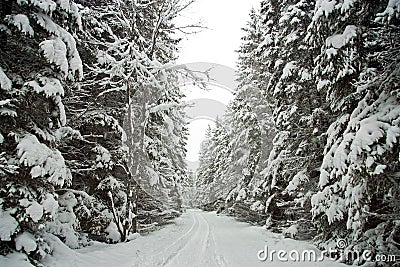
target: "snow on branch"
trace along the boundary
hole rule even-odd
[[[289,183],[285,189],[284,192],[286,192],[290,194],[293,194],[305,181],[309,181],[309,177],[307,175],[306,170],[301,170],[303,171],[298,172]]]
[[[353,25],[348,25],[342,34],[336,34],[327,38],[326,41],[326,47],[331,47],[331,46],[336,49],[339,49],[346,45],[352,39],[357,36],[357,27]]]
[[[27,16],[23,14],[19,14],[15,15],[10,15],[6,17],[6,21],[11,24],[15,26],[19,31],[32,37],[34,36],[34,31],[30,24],[29,20]]]
[[[292,75],[293,75],[294,70],[298,69],[297,68],[296,63],[295,61],[290,61],[292,62],[288,62],[283,69],[281,79],[285,79],[291,76]]]
[[[12,84],[11,80],[7,77],[2,68],[0,66],[0,87],[5,90],[10,90],[12,88]]]
[[[98,94],[97,97],[98,98],[105,95],[106,94],[114,92],[125,91],[126,91],[127,87],[128,86],[124,85],[123,86],[115,88],[111,88],[104,91]]]
[[[318,20],[321,16],[325,15],[325,17],[328,17],[335,9],[335,7],[337,3],[335,0],[320,0],[316,2],[315,8],[315,12],[312,20],[314,21]]]
[[[0,100],[0,115],[13,117],[17,117],[17,114],[14,108],[15,107],[12,103],[11,105],[11,99]]]
[[[72,178],[70,171],[65,164],[64,158],[58,150],[53,150],[44,144],[40,143],[36,137],[36,136],[30,134],[26,134],[19,142],[17,146],[18,153],[20,165],[21,164],[28,167],[32,167],[30,174],[31,174],[32,178],[43,177],[47,177],[47,180],[53,184],[63,186],[65,182],[69,182]]]
[[[69,68],[71,71],[70,79],[73,80],[73,75],[77,74],[79,79],[83,78],[83,70],[82,61],[80,57],[76,46],[76,42],[73,36],[63,28],[56,24],[48,15],[41,13],[36,13],[35,15],[37,18],[38,23],[42,28],[60,38],[65,44],[68,50],[68,56]],[[59,61],[55,58],[50,58],[50,63]],[[54,55],[60,55],[59,54]]]
[[[386,8],[384,11],[384,12],[377,14],[377,19],[376,17],[375,21],[382,21],[386,16],[389,23],[392,19],[393,18],[398,18],[400,14],[400,0],[389,0]]]
[[[61,9],[72,15],[76,20],[76,22],[79,28],[79,30],[82,30],[82,19],[80,14],[79,9],[77,4],[69,0],[57,0],[57,3]]]
[[[4,211],[1,207],[0,209],[0,223],[1,221],[0,228],[0,240],[3,241],[9,241],[11,240],[11,236],[17,231],[18,225],[19,225],[17,221],[14,217],[10,215],[12,211]]]
[[[97,125],[111,127],[111,129],[116,130],[121,136],[122,143],[127,141],[127,135],[125,131],[117,119],[110,115],[96,112],[92,112],[90,113],[89,113],[86,119],[87,122],[91,122],[96,124]]]
[[[50,0],[30,0],[29,2],[34,6],[38,7],[45,12],[50,14],[56,10],[57,6],[57,5],[54,1]]]
[[[149,113],[154,113],[169,110],[173,108],[182,106],[185,104],[175,103],[163,103],[156,106],[152,107],[149,109]]]
[[[65,44],[59,37],[56,38],[52,40],[46,40],[40,43],[40,49],[43,53],[48,62],[56,64],[61,70],[64,75],[64,78],[66,78],[68,74],[69,64],[68,65],[67,52],[67,48]]]
[[[59,80],[55,78],[41,77],[37,80],[41,83],[40,84],[36,81],[32,81],[25,83],[25,86],[28,86],[32,88],[37,93],[44,93],[45,97],[58,96],[56,95],[63,96],[64,94],[64,90]]]
[[[92,196],[91,196],[87,193],[85,191],[72,189],[68,188],[61,188],[63,189],[59,189],[56,191],[70,192],[74,194],[75,195],[79,195],[85,199],[89,200],[90,201],[94,201],[95,198]]]
[[[51,99],[55,102],[53,103],[58,107],[59,115],[59,119],[62,127],[66,125],[66,115],[64,106],[62,102],[61,96],[65,95],[64,94],[64,90],[59,80],[55,78],[41,77],[39,77],[38,82],[39,80],[39,84],[37,81],[32,81],[25,83],[25,86],[28,86],[32,88],[35,92],[39,94],[42,93],[48,98],[53,98]]]

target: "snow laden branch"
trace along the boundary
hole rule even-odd
[[[185,107],[188,105],[185,103],[164,103],[154,106],[149,106],[148,109],[149,113],[154,113],[166,111],[170,110],[177,107]]]

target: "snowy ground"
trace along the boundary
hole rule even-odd
[[[306,249],[317,251],[317,255],[321,255],[311,244],[284,238],[280,235],[269,232],[260,227],[251,226],[245,223],[238,222],[233,218],[222,215],[218,216],[213,212],[205,212],[198,210],[190,210],[179,218],[176,219],[174,224],[169,225],[162,229],[145,236],[139,236],[135,239],[127,243],[112,245],[97,243],[92,246],[77,250],[72,250],[59,248],[53,257],[47,257],[43,264],[47,266],[94,266],[98,267],[105,266],[171,266],[175,267],[184,266],[275,266],[324,266],[328,267],[339,266],[346,266],[326,259],[322,262],[295,262],[290,260],[288,255],[285,256],[290,261],[285,262],[279,261],[276,254],[273,263],[269,259],[261,262],[256,254],[267,245],[269,250],[284,250],[288,252],[295,249],[301,252]]]

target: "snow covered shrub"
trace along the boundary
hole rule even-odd
[[[78,226],[77,218],[74,212],[74,208],[77,204],[77,200],[72,192],[67,192],[60,196],[59,195],[58,204],[59,204],[55,212],[54,219],[46,224],[46,232],[51,233],[61,238],[66,245],[71,248],[79,248],[79,240],[78,235],[75,231]]]
[[[283,230],[282,233],[285,237],[289,237],[294,239],[298,233],[297,225],[294,224],[289,227]]]

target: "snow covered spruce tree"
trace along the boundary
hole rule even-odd
[[[81,61],[73,34],[81,28],[81,18],[76,4],[72,1],[44,1],[28,0],[24,1],[1,1],[0,32],[1,36],[0,49],[0,116],[1,120],[0,137],[0,197],[1,253],[6,254],[16,250],[26,253],[33,262],[51,251],[48,241],[52,238],[48,233],[57,235],[72,247],[78,247],[79,240],[74,230],[76,224],[76,217],[73,210],[76,200],[73,194],[60,190],[71,183],[71,172],[58,148],[60,142],[68,134],[73,132],[71,128],[65,127],[66,121],[65,109],[62,101],[65,91],[65,85],[82,78],[83,74]]]
[[[231,167],[234,163],[231,156],[232,154],[231,138],[225,119],[220,119],[218,118],[210,139],[210,145],[205,150],[209,150],[208,154],[211,163],[208,167],[205,177],[208,184],[208,202],[219,202],[224,201],[228,193],[235,184],[237,178],[232,171]],[[201,177],[201,173],[199,173],[199,177]]]
[[[198,177],[205,185],[202,195],[207,196],[207,201],[213,203],[218,200],[226,201],[227,206],[233,214],[245,220],[260,221],[258,214],[261,195],[257,194],[259,187],[263,180],[260,174],[261,166],[266,162],[271,146],[269,140],[274,133],[268,106],[257,85],[262,71],[260,62],[254,61],[259,52],[258,47],[261,41],[260,21],[259,14],[254,10],[250,11],[250,20],[244,29],[245,35],[242,39],[243,43],[239,50],[238,75],[239,85],[235,94],[235,98],[229,106],[226,115],[218,121],[215,129],[209,132],[209,138],[202,145]]]
[[[151,191],[153,196],[159,199],[166,199],[170,207],[179,210],[181,207],[182,201],[181,197],[182,185],[188,178],[186,166],[184,159],[186,152],[185,148],[187,137],[187,130],[185,116],[181,102],[182,94],[178,86],[176,74],[169,74],[169,78],[171,82],[167,87],[167,89],[158,99],[154,108],[150,108],[150,114],[148,126],[146,130],[146,149],[152,168],[155,172],[152,176],[150,184],[153,188]]]
[[[265,100],[260,93],[258,83],[262,70],[262,63],[255,60],[259,55],[260,50],[258,48],[262,40],[260,27],[261,23],[258,10],[252,9],[250,12],[250,20],[243,29],[244,35],[241,39],[242,43],[238,51],[239,59],[237,65],[238,67],[237,78],[239,85],[235,94],[235,98],[230,105],[227,114],[226,128],[230,130],[232,151],[230,156],[232,159],[231,172],[235,174],[238,178],[236,182],[236,188],[231,191],[228,198],[230,202],[234,202],[234,200],[243,201],[250,197],[257,183],[253,180],[259,173],[259,163],[263,148],[261,147],[263,138],[270,132],[265,125],[268,124],[270,116],[266,110],[268,110]],[[269,148],[267,138],[265,138],[266,142],[263,146],[267,152]]]
[[[259,189],[264,177],[259,172],[264,169],[266,165],[268,156],[271,150],[271,141],[275,133],[271,118],[270,106],[263,94],[260,88],[263,83],[263,78],[265,74],[263,62],[259,60],[262,51],[260,48],[263,41],[262,22],[259,10],[250,10],[250,19],[243,31],[242,43],[238,51],[239,59],[237,64],[238,68],[237,78],[239,83],[235,97],[231,104],[227,113],[226,128],[230,130],[232,152],[230,156],[232,163],[229,168],[232,176],[236,176],[235,187],[230,193],[227,199],[229,206],[234,205],[231,210],[238,216],[243,217],[247,220],[253,220],[258,221],[262,217],[253,215],[258,213],[262,214],[263,206],[260,201],[263,197],[263,192]],[[254,212],[250,217],[246,210],[250,209]]]
[[[83,140],[76,139],[73,145],[80,149],[71,160],[76,163],[76,190],[87,191],[97,200],[93,210],[93,201],[87,204],[83,198],[80,214],[88,224],[86,225],[88,232],[97,233],[105,230],[109,232],[109,237],[114,240],[126,240],[130,232],[137,232],[139,209],[145,206],[151,210],[164,209],[168,206],[149,198],[148,193],[160,198],[174,199],[179,202],[179,181],[186,176],[183,160],[185,137],[185,130],[176,71],[170,64],[175,58],[177,40],[170,37],[175,28],[171,21],[182,8],[179,1],[134,2],[109,0],[101,2],[94,1],[87,4],[92,8],[83,10],[85,30],[82,35],[82,52],[88,72],[82,85],[68,101],[75,107],[71,112],[71,122],[82,132]],[[77,161],[83,152],[93,155],[84,162]],[[94,222],[87,218],[95,216],[99,219]],[[80,148],[84,145],[86,152]],[[150,205],[149,200],[155,202]]]
[[[104,62],[98,56],[111,40],[119,41],[118,36],[113,31],[117,26],[111,18],[113,13],[109,12],[109,17],[105,16],[108,10],[107,1],[85,1],[86,6],[82,11],[82,18],[83,30],[77,35],[80,42],[79,50],[84,64],[85,72],[85,78],[75,90],[69,91],[64,100],[67,106],[67,114],[70,126],[79,131],[78,135],[71,136],[62,143],[60,149],[64,154],[73,175],[72,188],[77,197],[76,213],[80,221],[81,230],[92,235],[101,235],[105,232],[109,233],[107,238],[113,241],[119,241],[121,234],[110,223],[113,219],[109,191],[115,192],[120,198],[115,201],[117,206],[124,201],[123,187],[122,181],[127,175],[126,159],[128,150],[125,144],[127,137],[123,124],[126,113],[126,98],[123,84],[115,79],[111,81],[107,68],[103,66]],[[114,67],[118,67],[116,62]],[[110,5],[112,1],[108,1]]]
[[[345,237],[348,242],[348,249],[361,251],[367,249],[374,253],[395,254],[399,255],[399,174],[399,138],[400,134],[399,69],[399,17],[400,5],[399,1],[332,1],[318,1],[313,15],[309,40],[317,47],[321,47],[321,52],[316,59],[317,86],[327,91],[326,97],[336,118],[327,131],[327,139],[319,182],[319,192],[312,197],[312,212],[321,232],[320,240],[327,241]]]
[[[274,131],[270,124],[271,120],[266,108],[264,100],[257,87],[244,86],[238,89],[234,99],[228,109],[225,128],[229,129],[231,152],[229,156],[231,162],[228,166],[228,177],[235,177],[234,183],[235,188],[228,193],[227,200],[228,206],[232,206],[231,212],[234,212],[238,217],[242,217],[247,220],[252,220],[259,221],[259,215],[252,219],[246,210],[250,209],[257,213],[260,208],[258,200],[261,196],[259,191],[259,187],[263,181],[260,172],[271,147],[269,140]]]
[[[248,101],[253,110],[262,110],[256,113],[268,115],[260,119],[266,126],[272,115],[272,122],[277,132],[273,142],[272,153],[265,139],[274,137],[271,135],[263,137],[263,149],[268,148],[263,154],[270,157],[261,161],[264,179],[264,183],[259,188],[257,207],[260,213],[270,214],[270,219],[284,222],[288,219],[292,220],[305,219],[309,225],[312,217],[308,216],[310,208],[310,197],[319,175],[318,169],[324,144],[323,133],[327,127],[323,95],[314,87],[312,75],[314,50],[304,41],[314,6],[314,2],[296,1],[263,1],[258,16],[258,34],[253,34],[253,41],[256,45],[254,50],[246,53],[246,48],[249,42],[243,42],[239,64],[239,77],[248,77],[247,73],[252,73],[252,84],[258,92],[254,97],[264,101],[259,103]],[[245,80],[244,84],[251,82]]]
[[[197,177],[198,179],[195,181],[197,190],[196,191],[196,198],[195,202],[198,204],[207,204],[208,200],[208,188],[213,180],[213,170],[212,163],[213,165],[212,149],[213,145],[211,142],[211,138],[213,134],[212,129],[209,124],[206,131],[204,140],[200,143],[199,160],[199,165],[196,171]]]

